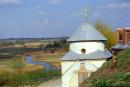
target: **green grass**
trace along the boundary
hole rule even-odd
[[[128,50],[125,50],[121,52],[118,54],[116,59],[117,61],[115,68],[112,71],[111,68],[112,64],[112,60],[109,61],[103,64],[103,66],[95,72],[91,74],[90,78],[84,81],[83,84],[87,86],[84,87],[120,87],[118,86],[122,87],[126,87],[130,86],[130,82],[129,84],[130,80],[130,49],[126,49]]]
[[[18,59],[14,58],[9,59],[5,58],[7,59],[0,59],[0,87],[26,87],[24,86],[29,87],[37,87],[41,82],[41,81],[45,80],[44,81],[52,79],[56,77],[57,77],[61,76],[61,72],[60,70],[56,71],[46,71],[42,68],[41,70],[41,67],[37,65],[38,66],[34,65],[29,65],[25,64],[24,62],[23,59],[22,60],[20,56]],[[24,64],[26,65],[22,66],[18,66],[17,68],[16,64],[17,66],[17,62],[23,64]]]
[[[32,72],[25,73],[19,72],[10,72],[2,70],[0,72],[0,87],[36,87],[41,83],[39,82],[44,81],[52,79],[55,77],[59,77],[61,75],[60,72],[61,71],[46,71],[40,70]]]
[[[16,64],[15,61],[16,60],[4,60],[4,59],[0,61],[0,68],[1,66],[0,71],[0,87],[22,87],[26,86],[31,87],[37,87],[40,83],[40,82],[44,80],[45,81],[48,80],[55,78],[53,77],[61,76],[60,72],[61,74],[61,71],[60,70],[54,71],[45,71],[43,68],[33,70],[35,67],[35,65],[33,68],[31,64],[31,70],[28,71],[30,72],[25,72],[24,69],[27,68],[27,70],[30,69],[30,67],[29,69],[30,66],[27,67],[26,66],[17,68],[16,69],[14,65]],[[36,69],[37,67],[36,65]],[[43,80],[41,80],[42,78]],[[39,65],[38,67],[39,68]]]
[[[17,54],[18,54],[20,53],[16,53],[16,54],[12,56],[11,56],[7,54],[13,51],[9,50],[11,49],[5,50],[5,49],[1,52],[5,51],[9,52],[7,53],[1,53],[0,56],[0,87],[37,87],[40,83],[40,82],[44,80],[44,81],[52,79],[56,77],[57,77],[61,76],[61,72],[60,70],[56,71],[45,71],[42,66],[42,70],[41,67],[37,65],[38,66],[34,65],[30,65],[26,64],[25,63],[23,60],[22,56],[17,56],[17,58],[13,57]],[[61,53],[57,53],[55,54],[42,54],[39,56],[37,56],[43,60],[41,61],[50,60],[51,62],[54,61],[60,61],[60,59],[63,54]],[[20,62],[20,66],[18,65]]]
[[[45,54],[39,55],[33,58],[34,60],[43,61],[60,61],[60,58],[65,54],[61,53],[58,53],[54,54]]]

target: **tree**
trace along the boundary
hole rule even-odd
[[[13,42],[1,41],[0,43],[0,47],[3,48],[13,47],[14,45],[14,43]]]
[[[69,49],[69,44],[66,39],[61,39],[59,42],[60,47],[66,50],[67,52]]]
[[[24,45],[25,44],[24,41],[20,41],[18,39],[15,43],[15,44]]]
[[[95,28],[104,35],[107,39],[107,41],[105,43],[106,48],[109,49],[116,44],[116,36],[115,32],[113,32],[111,28],[108,26],[99,21],[97,21],[94,25]]]

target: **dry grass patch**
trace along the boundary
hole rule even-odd
[[[16,70],[16,72],[20,72],[24,73],[33,72],[41,70],[45,69],[44,68],[44,67],[40,65],[28,64],[26,64],[25,67],[21,68]]]
[[[48,62],[49,64],[55,67],[60,68],[61,66],[61,62],[59,61],[52,61]]]
[[[39,61],[43,62],[41,61],[49,62],[56,61],[60,61],[60,58],[65,54],[63,53],[56,53],[50,54],[52,53],[46,53],[48,54],[43,54],[34,56],[33,59],[35,61]]]

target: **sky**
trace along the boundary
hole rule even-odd
[[[71,36],[74,31],[82,24],[84,19],[83,18],[82,14],[84,6],[85,7],[87,7],[88,11],[87,22],[93,25],[97,20],[98,20],[109,26],[114,30],[115,30],[120,27],[130,27],[130,0],[0,0],[0,38],[32,38],[51,37]]]

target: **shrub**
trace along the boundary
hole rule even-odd
[[[7,85],[10,83],[10,78],[11,76],[9,72],[4,70],[0,70],[0,86]]]
[[[110,68],[112,65],[112,60],[110,60],[103,64],[104,65],[95,72],[90,75],[89,79],[85,80],[83,84],[87,84],[88,85],[84,87],[130,87],[130,49],[127,49],[123,51],[118,54],[116,59],[117,61],[116,66],[114,70],[111,70]]]
[[[107,84],[106,79],[96,79],[94,80],[93,80],[90,86],[91,87],[107,87]]]
[[[40,81],[44,81],[46,80],[53,79],[55,77],[60,76],[60,72],[59,70],[49,71],[40,70],[31,72],[24,73],[22,72],[9,72],[2,70],[0,70],[0,87],[25,87],[23,86],[28,87],[37,87],[37,85],[38,85]]]

